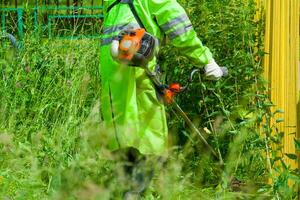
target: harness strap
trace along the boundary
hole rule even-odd
[[[146,30],[147,31],[138,14],[133,3],[134,0],[129,0],[128,3],[129,6],[131,11],[133,14],[136,20],[140,26],[142,28]]]
[[[121,0],[117,0],[115,1],[108,7],[106,12],[108,13],[112,8],[121,2]]]
[[[136,20],[141,28],[143,28],[147,31],[140,17],[139,16],[133,3],[134,0],[117,0],[113,2],[107,9],[107,13],[115,6],[119,4],[120,3],[124,3],[128,4],[129,7]]]

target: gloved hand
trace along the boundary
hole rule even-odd
[[[208,64],[204,67],[205,73],[206,78],[210,80],[216,80],[220,79],[223,75],[223,71],[222,70],[219,66],[215,61],[213,58]]]

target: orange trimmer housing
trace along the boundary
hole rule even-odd
[[[173,100],[176,94],[181,93],[179,92],[183,91],[183,87],[179,84],[177,83],[173,83],[171,84],[170,84],[168,88],[165,89],[163,97],[164,97],[164,99],[165,103],[170,104],[174,103],[173,102]]]
[[[131,33],[124,35],[124,36],[120,42],[119,49],[119,59],[131,61],[135,54],[137,53],[141,46],[141,41],[145,34],[145,29],[136,29],[131,31],[129,32]]]

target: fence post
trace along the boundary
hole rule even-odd
[[[3,10],[1,10],[1,17],[2,31],[5,32],[6,30],[6,20],[5,11]]]
[[[52,24],[51,22],[52,18],[50,17],[48,17],[48,36],[50,40],[52,37],[52,29],[51,31],[52,26],[51,28]]]
[[[22,38],[23,36],[23,10],[22,8],[18,8],[17,11],[18,25],[18,29],[19,37]]]
[[[38,10],[37,6],[35,6],[34,11],[34,27],[35,31],[38,30]]]

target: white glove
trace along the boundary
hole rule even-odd
[[[205,70],[205,75],[207,79],[212,80],[216,80],[220,79],[223,75],[223,71],[222,70],[219,66],[215,61],[213,58],[204,68]]]

